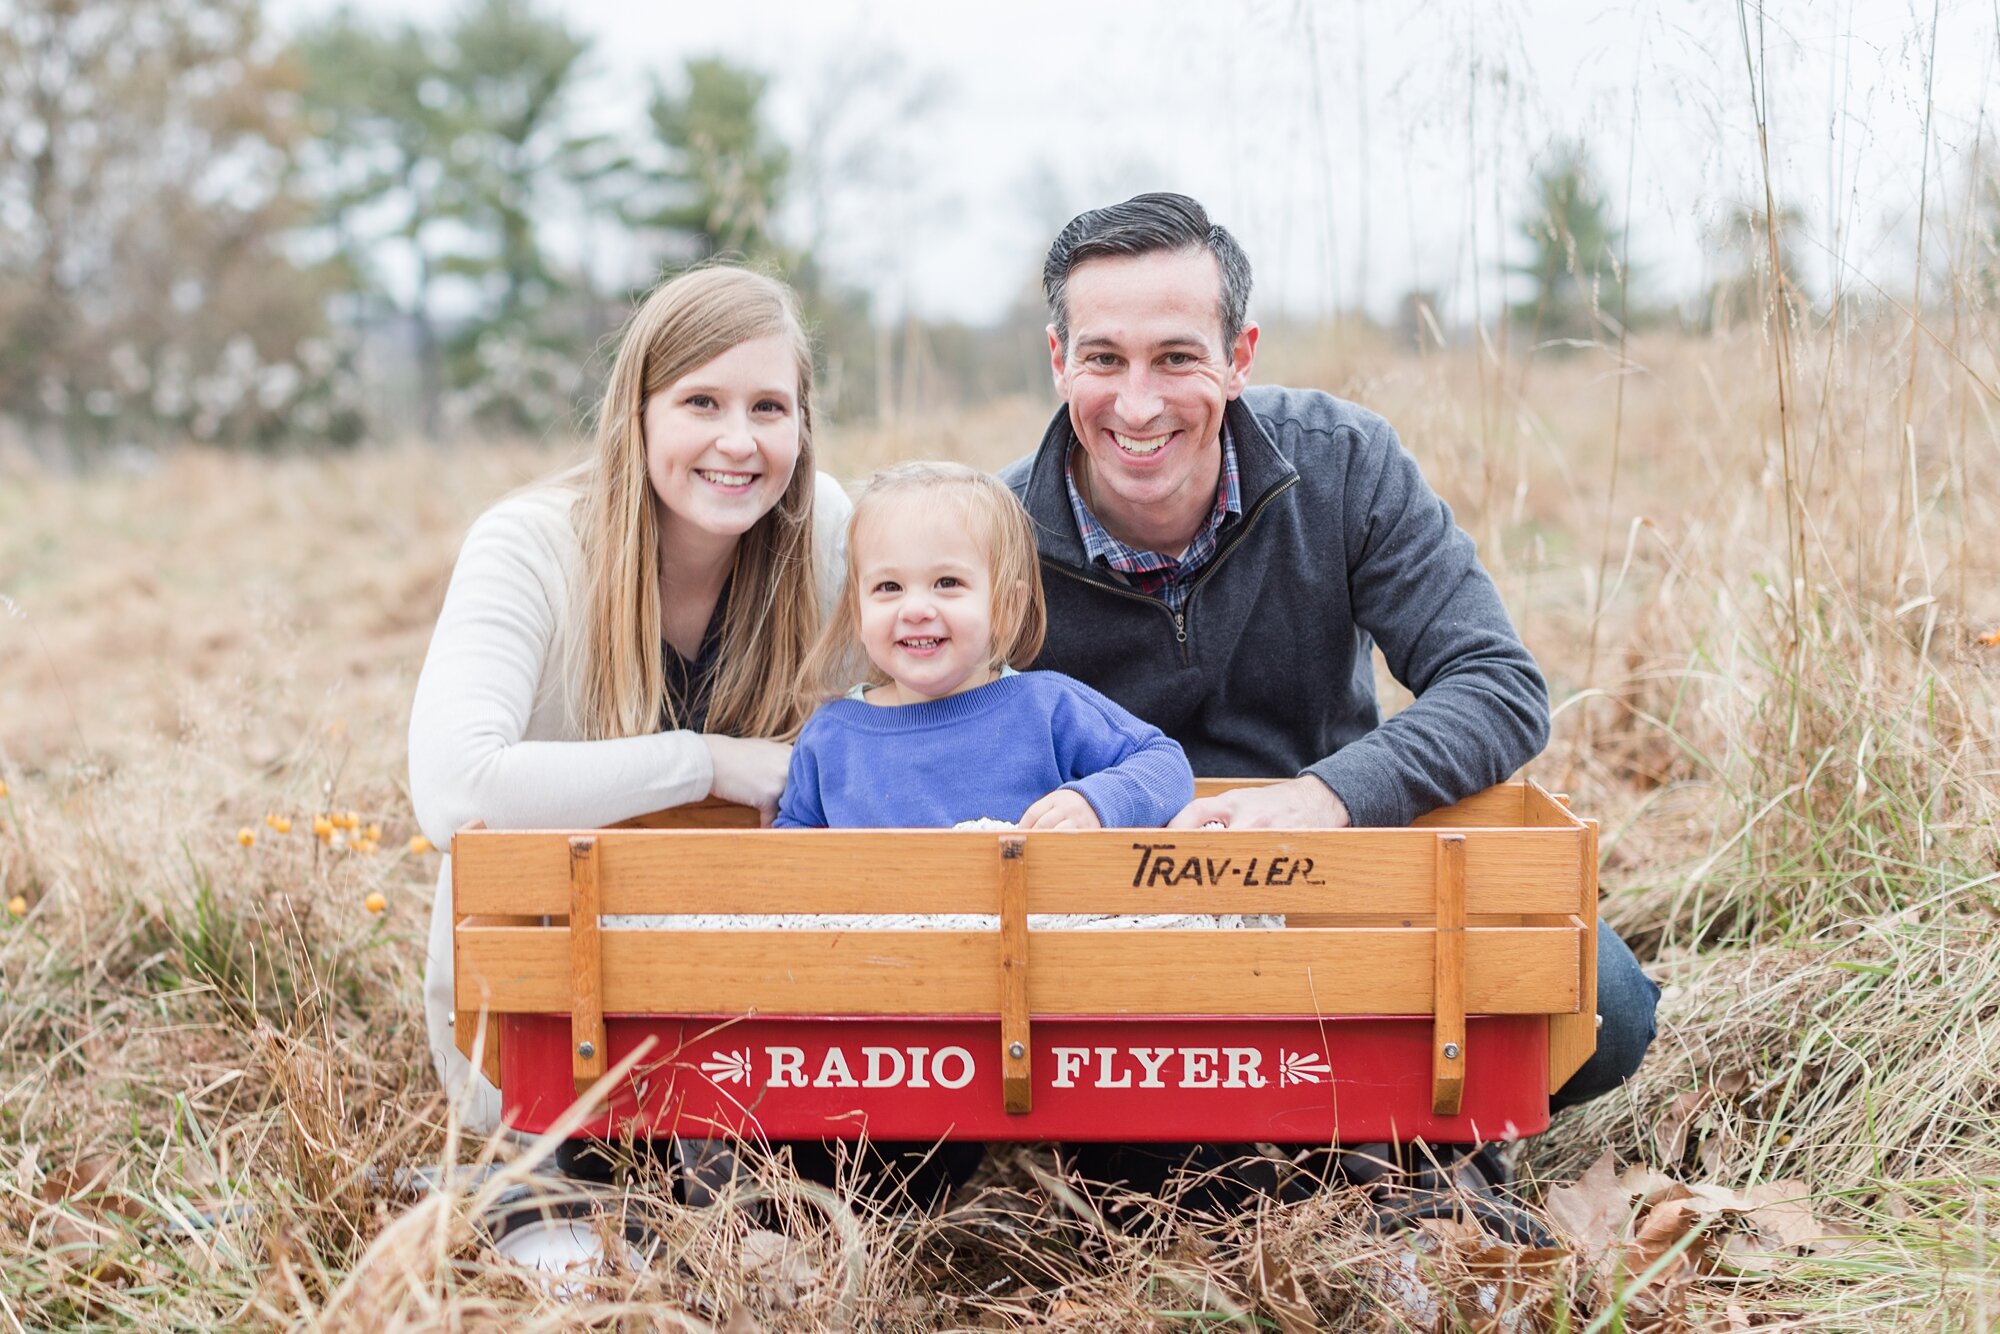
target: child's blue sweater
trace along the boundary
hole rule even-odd
[[[830,701],[812,716],[798,739],[776,821],[778,827],[945,827],[980,817],[1016,822],[1033,802],[1061,786],[1079,791],[1106,827],[1159,827],[1193,799],[1193,775],[1180,745],[1086,685],[1055,672],[1036,671],[1007,676],[974,690],[911,706],[878,706],[853,698]]]

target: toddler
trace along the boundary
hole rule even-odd
[[[775,824],[784,827],[947,827],[966,822],[1009,823],[1028,830],[1159,827],[1193,799],[1193,775],[1180,745],[1088,686],[1058,673],[1021,671],[1038,653],[1045,633],[1044,600],[1030,518],[998,479],[958,463],[901,464],[876,474],[858,500],[851,518],[844,599],[806,665],[807,689],[839,689],[865,668],[866,682],[823,704],[801,729]]]

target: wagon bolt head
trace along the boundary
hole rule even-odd
[[[594,1042],[584,1041],[577,1045],[577,1055],[581,1058],[587,1060],[592,1059],[596,1053]]]
[[[1015,1059],[1021,1059],[1025,1054],[1025,1045],[1017,1040],[1008,1047],[1009,1056]]]
[[[1459,1044],[1452,1042],[1448,1042],[1443,1045],[1442,1053],[1447,1060],[1457,1060],[1462,1052]]]

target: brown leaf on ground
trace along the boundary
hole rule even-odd
[[[136,1219],[144,1216],[147,1212],[142,1203],[126,1193],[112,1189],[110,1185],[116,1171],[116,1161],[107,1155],[85,1155],[64,1166],[52,1167],[41,1183],[38,1193],[42,1200],[51,1204],[63,1203],[94,1214]]]
[[[1802,1248],[1826,1235],[1826,1228],[1815,1216],[1808,1202],[1810,1190],[1802,1181],[1782,1180],[1752,1187],[1745,1195],[1750,1206],[1745,1216],[1755,1229],[1773,1245],[1786,1248]]]
[[[1546,1196],[1545,1207],[1557,1226],[1575,1243],[1580,1260],[1586,1269],[1595,1269],[1616,1242],[1622,1238],[1630,1221],[1630,1197],[1616,1175],[1613,1152],[1607,1150],[1573,1185],[1555,1187]]]
[[[1679,1163],[1685,1153],[1690,1126],[1696,1115],[1709,1101],[1711,1094],[1709,1089],[1687,1090],[1677,1095],[1660,1115],[1652,1134],[1654,1146],[1663,1162]]]
[[[1283,1334],[1307,1334],[1320,1328],[1320,1322],[1306,1296],[1302,1285],[1290,1264],[1275,1255],[1260,1240],[1252,1247],[1251,1264],[1254,1290],[1263,1309],[1277,1324]]]
[[[1702,1224],[1701,1214],[1689,1200],[1673,1200],[1647,1210],[1635,1233],[1629,1249],[1628,1269],[1636,1275],[1645,1273],[1671,1255],[1662,1277],[1691,1260],[1691,1253],[1701,1245],[1700,1238],[1690,1243],[1684,1240]],[[1683,1248],[1675,1255],[1676,1247]]]

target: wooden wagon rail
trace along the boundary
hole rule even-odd
[[[500,1024],[505,1016],[567,1015],[572,1080],[579,1091],[603,1075],[610,1053],[605,1016],[755,1015],[997,1018],[1002,1098],[1011,1115],[1033,1110],[1039,1021],[1074,1017],[1420,1017],[1430,1021],[1430,1106],[1439,1117],[1457,1114],[1467,1081],[1468,1016],[1547,1016],[1547,1088],[1553,1092],[1595,1049],[1596,829],[1534,783],[1509,783],[1399,830],[1027,833],[757,830],[747,812],[710,803],[601,831],[461,831],[452,844],[458,1045],[471,1056],[483,1015],[487,1075],[502,1084]],[[913,914],[993,914],[997,930],[756,930],[602,929],[605,914]],[[1030,930],[1030,914],[1284,913],[1283,929]]]

